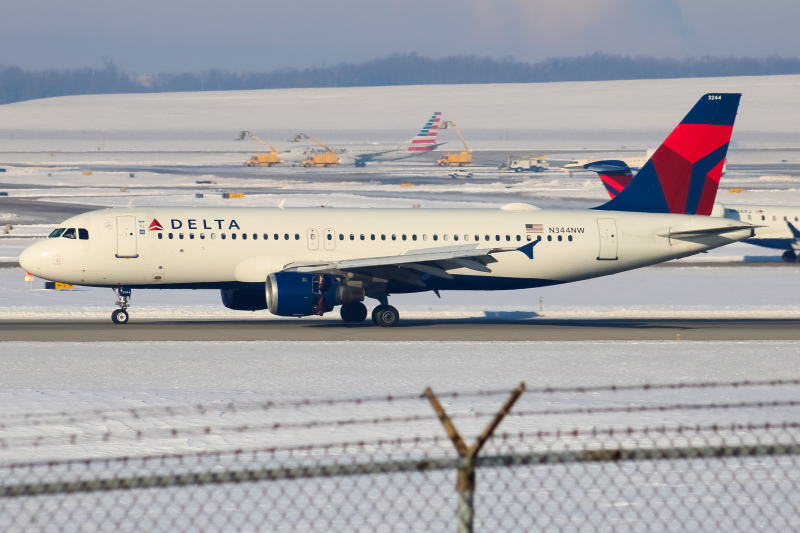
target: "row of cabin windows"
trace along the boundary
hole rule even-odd
[[[168,239],[184,239],[187,235],[183,233],[174,234],[169,232],[167,235]],[[508,242],[512,241],[512,236],[516,242],[522,241],[522,235],[510,236],[512,235],[505,235],[505,240]],[[359,234],[359,240],[366,241],[366,234]],[[242,240],[248,240],[248,234],[244,233],[240,235]],[[283,234],[283,240],[291,240],[290,234]],[[333,235],[329,233],[325,235],[328,241],[333,240]],[[219,237],[223,240],[227,239],[227,233],[221,233]],[[232,233],[229,237],[233,240],[237,240],[237,233]],[[189,233],[187,238],[195,240],[195,233]],[[381,234],[379,239],[386,242],[387,238],[385,234]],[[280,234],[273,234],[273,240],[280,240]],[[293,234],[294,240],[300,241],[300,234]],[[356,240],[355,234],[350,234],[348,238],[352,241]],[[270,234],[264,233],[263,240],[269,240]],[[490,235],[485,235],[483,240],[488,241],[492,240]],[[252,240],[258,240],[258,234],[252,233]],[[428,238],[427,234],[422,234],[422,240],[426,242]],[[407,235],[402,234],[400,240],[407,241]],[[392,233],[391,240],[397,241],[397,235]],[[412,233],[411,240],[417,241],[417,235]],[[339,240],[345,240],[345,234],[339,234]],[[377,240],[375,234],[370,234],[370,240]],[[495,241],[500,241],[502,240],[500,235],[495,235]],[[572,242],[574,237],[568,234],[567,241]],[[206,235],[200,232],[199,239],[205,239]],[[458,241],[460,236],[453,234],[453,240]],[[211,232],[210,238],[215,240],[217,235]],[[553,235],[548,235],[547,239],[550,243],[553,239]],[[563,236],[558,234],[557,241],[562,242]],[[434,241],[438,241],[438,235],[434,234],[432,237]],[[464,241],[471,239],[469,235],[464,235]],[[531,235],[527,235],[526,240],[530,242],[532,239]],[[163,239],[163,233],[158,233],[158,239]],[[480,236],[475,234],[475,240],[480,242]],[[448,241],[448,235],[443,235],[443,240]],[[538,235],[536,241],[541,241],[542,237]],[[313,234],[309,237],[313,240],[316,236]]]
[[[792,218],[794,218],[794,222],[796,222],[800,221],[800,217],[796,216]],[[766,215],[761,215],[761,221],[766,221]],[[787,216],[783,216],[783,220],[785,221],[789,221],[789,217]],[[772,221],[776,221],[778,216],[774,215],[772,217]],[[752,215],[748,215],[748,220],[752,220]]]
[[[89,240],[89,233],[87,229],[81,228],[57,228],[48,235],[48,238],[65,238],[72,239]]]
[[[184,239],[188,235],[188,239],[195,239],[195,233],[186,234],[182,233],[174,234],[168,232],[167,239]],[[505,241],[510,242],[514,240],[518,242],[522,241],[522,235],[505,235]],[[409,240],[407,234],[402,234],[399,238],[403,241]],[[409,238],[413,241],[418,241],[418,235],[412,234]],[[289,233],[283,235],[283,240],[292,240]],[[269,240],[271,234],[263,233],[263,240]],[[275,233],[272,240],[281,240],[280,234]],[[244,233],[240,235],[242,240],[247,240],[249,234]],[[349,240],[356,241],[356,234],[349,234]],[[366,234],[359,234],[359,240],[366,241]],[[387,241],[387,234],[380,234],[380,240]],[[439,234],[432,234],[433,241],[439,241]],[[221,233],[219,237],[223,240],[227,239],[227,233]],[[259,236],[257,233],[252,233],[252,240],[258,240]],[[329,241],[333,240],[333,234],[329,233],[325,237]],[[389,238],[393,241],[397,241],[397,234],[392,234]],[[485,235],[484,240],[488,242],[492,240],[491,235]],[[495,235],[494,240],[498,242],[502,240],[501,235]],[[428,241],[428,234],[422,234],[421,240]],[[339,241],[345,241],[345,234],[339,234]],[[377,241],[376,234],[370,234],[370,240]],[[448,241],[450,236],[446,234],[442,236],[442,240]],[[232,233],[229,238],[236,240],[238,234]],[[294,240],[300,240],[300,234],[293,234]],[[452,235],[453,241],[459,241],[459,235]],[[206,238],[205,232],[198,235],[201,240]],[[463,238],[466,242],[470,240],[470,235],[464,235]],[[217,235],[211,232],[210,239],[216,239]],[[164,233],[158,233],[158,239],[163,239]],[[475,241],[480,241],[480,235],[474,235]],[[531,235],[527,235],[525,240],[532,241]],[[314,240],[316,235],[311,234],[309,239]],[[569,236],[569,240],[572,241],[572,236]],[[536,239],[541,241],[541,236]],[[557,239],[561,242],[561,236]],[[553,240],[549,236],[547,240]]]

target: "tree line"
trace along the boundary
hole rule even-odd
[[[253,72],[233,72],[215,69],[199,73],[170,73],[146,74],[125,72],[112,61],[106,59],[102,67],[58,70],[31,71],[11,66],[0,66],[0,104],[67,95],[241,90],[287,88],[377,86],[445,84],[520,83],[744,76],[800,74],[800,59],[774,56],[764,58],[712,57],[674,59],[596,54],[586,56],[550,59],[537,63],[471,56],[457,56],[435,59],[412,54],[399,54],[360,63],[341,63],[337,65],[306,68],[285,68],[263,73]]]

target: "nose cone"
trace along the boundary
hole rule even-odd
[[[19,261],[20,265],[27,271],[33,273],[40,272],[42,267],[42,247],[41,243],[35,243],[27,248],[20,254]]]

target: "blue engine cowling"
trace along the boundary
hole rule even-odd
[[[342,289],[338,278],[330,275],[289,272],[279,272],[268,275],[266,282],[266,298],[269,311],[278,316],[297,316],[320,315],[331,310],[342,301],[341,295]],[[363,300],[363,289],[361,295]]]
[[[267,309],[266,294],[264,290],[256,289],[221,289],[221,296],[223,304],[226,308],[237,310],[241,310],[254,311]]]

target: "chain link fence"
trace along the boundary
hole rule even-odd
[[[800,425],[794,400],[796,381],[762,383],[641,386],[639,404],[629,400],[630,388],[516,390],[498,412],[486,412],[467,409],[477,396],[490,402],[506,392],[398,397],[314,401],[285,404],[226,404],[223,409],[272,413],[288,408],[295,418],[299,410],[333,409],[333,413],[370,404],[405,412],[409,405],[427,406],[429,414],[303,421],[275,424],[264,435],[276,435],[281,428],[296,432],[329,424],[340,428],[379,427],[400,423],[400,436],[391,438],[253,448],[103,458],[103,443],[124,436],[112,430],[96,438],[89,458],[34,461],[0,461],[0,531],[167,531],[304,531],[347,532],[406,531],[555,531],[559,532],[800,531]],[[113,420],[167,421],[174,414],[218,412],[221,405],[154,408],[124,412],[40,413],[0,417],[0,451],[10,452],[22,446],[48,447],[37,431],[56,425],[61,438],[78,442],[63,427],[99,418],[106,427]],[[726,403],[697,402],[723,387],[726,399],[747,388],[745,396]],[[569,406],[535,410],[523,402],[528,395],[539,405],[546,397]],[[463,439],[454,424],[476,428],[486,426],[473,442]],[[587,408],[574,402],[605,393],[611,395]],[[638,423],[643,412],[652,413],[662,424]],[[226,430],[200,425],[193,428],[196,434]],[[571,416],[580,415],[582,423],[565,430]],[[688,411],[698,423],[675,422]],[[257,430],[255,424],[235,426],[240,433]],[[134,429],[146,441],[152,437],[148,430]],[[662,402],[671,395],[691,401]],[[603,421],[602,425],[585,424],[586,420]]]

